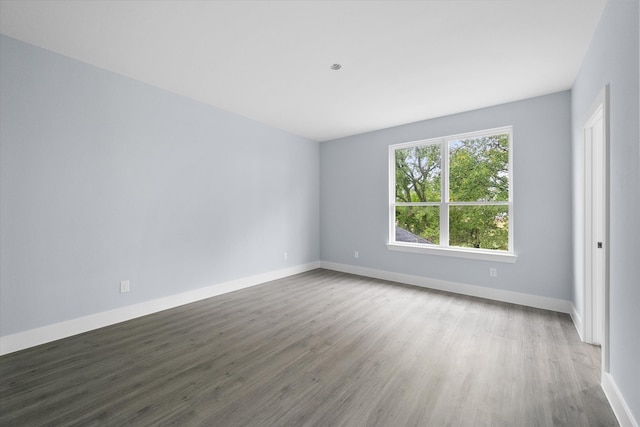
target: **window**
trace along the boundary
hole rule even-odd
[[[389,249],[442,254],[514,262],[513,244],[512,183],[512,127],[504,127],[490,130],[394,145],[390,146],[390,214]]]

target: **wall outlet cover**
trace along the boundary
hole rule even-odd
[[[129,280],[125,280],[120,282],[120,293],[124,293],[129,292],[130,288],[130,282]]]

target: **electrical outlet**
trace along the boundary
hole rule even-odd
[[[358,251],[354,251],[354,258],[359,258],[359,253]]]
[[[288,254],[289,253],[285,252],[283,254],[283,260],[285,260],[285,262],[288,258]]]
[[[129,292],[130,288],[130,282],[129,280],[125,280],[120,282],[120,293],[125,293]]]
[[[490,277],[497,277],[497,268],[490,268],[489,275],[490,273]]]

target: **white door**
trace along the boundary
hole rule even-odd
[[[604,345],[606,337],[607,312],[606,307],[607,283],[607,255],[608,251],[607,230],[607,150],[605,112],[605,96],[597,105],[593,113],[584,126],[585,174],[584,186],[585,190],[585,246],[584,250],[585,276],[585,341],[599,345]]]

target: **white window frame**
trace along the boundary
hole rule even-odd
[[[516,262],[517,258],[514,248],[513,176],[513,129],[511,125],[502,127],[409,142],[389,146],[389,233],[387,245],[388,250],[475,259],[511,263]],[[449,142],[457,140],[479,138],[498,134],[509,134],[509,194],[508,201],[502,202],[449,202]],[[440,202],[416,203],[397,203],[395,191],[395,154],[396,150],[428,145],[436,145],[440,144],[441,156],[441,198]],[[508,207],[509,217],[508,240],[508,247],[507,251],[457,247],[449,246],[449,206],[494,206],[503,205]],[[400,242],[395,242],[395,214],[396,206],[438,206],[440,210],[440,245],[430,245],[418,243]]]

